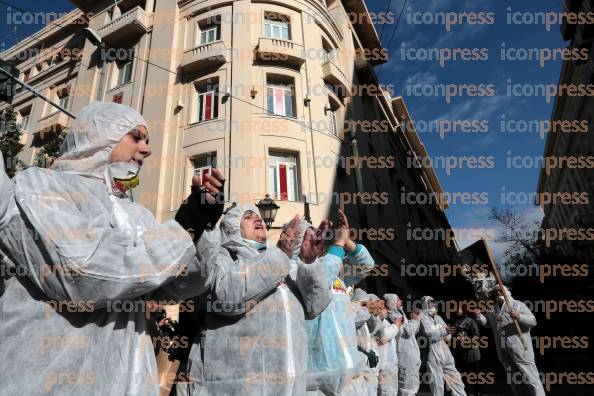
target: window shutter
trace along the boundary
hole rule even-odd
[[[286,165],[284,164],[279,164],[280,194],[280,199],[283,200],[288,200],[287,181],[287,172]]]
[[[275,102],[275,113],[279,115],[284,115],[285,110],[285,106],[284,101],[285,99],[283,90],[279,88],[275,88],[274,90]]]
[[[205,97],[205,105],[204,120],[210,120],[212,117],[212,98],[213,100],[212,94],[206,94]]]

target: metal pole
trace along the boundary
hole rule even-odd
[[[47,102],[54,107],[66,114],[73,119],[77,118],[70,112],[58,104],[53,102],[37,91],[33,87],[26,83],[20,80],[7,71],[0,68],[0,72],[1,72],[11,78],[14,82],[18,83],[31,92],[36,96],[42,99]]]

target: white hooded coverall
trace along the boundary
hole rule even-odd
[[[421,329],[420,333],[423,338],[427,348],[426,362],[430,388],[432,396],[444,396],[444,381],[451,390],[452,396],[466,396],[463,383],[460,375],[455,366],[455,362],[448,345],[447,342],[451,337],[446,330],[447,325],[439,315],[432,313],[428,306],[428,302],[433,299],[427,296],[423,298],[421,318]]]
[[[2,270],[0,293],[0,379],[3,395],[124,395],[131,396],[159,395],[153,346],[145,328],[144,296],[156,291],[164,298],[180,299],[200,294],[207,289],[209,271],[200,265],[190,236],[175,222],[158,223],[147,209],[125,198],[115,197],[106,182],[105,172],[111,152],[124,135],[136,127],[147,124],[141,115],[129,107],[113,103],[94,103],[82,109],[65,140],[65,152],[50,169],[30,168],[20,172],[11,181],[0,168],[0,255]]]
[[[477,321],[483,326],[488,325],[492,328],[499,360],[506,371],[506,375],[512,376],[510,385],[514,395],[544,396],[545,394],[535,362],[534,353],[529,330],[536,325],[535,317],[525,304],[512,298],[511,294],[505,289],[512,309],[520,314],[518,321],[527,350],[523,346],[522,341],[517,334],[516,329],[507,304],[496,306],[494,312],[485,312],[485,317],[481,314]]]

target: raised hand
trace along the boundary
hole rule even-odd
[[[200,176],[194,176],[192,179],[192,183],[193,187],[197,187],[201,189],[205,194],[205,198],[208,203],[212,204],[217,202],[217,194],[221,193],[224,182],[224,177],[219,169],[213,168],[209,175],[205,176],[203,181]]]
[[[291,221],[288,226],[281,234],[277,246],[280,249],[290,258],[293,256],[293,252],[295,245],[297,241],[297,237],[299,232],[299,228],[300,216],[296,215]]]

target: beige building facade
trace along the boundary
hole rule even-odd
[[[433,169],[417,160],[428,155],[416,132],[402,98],[393,99],[389,87],[381,87],[373,67],[388,60],[364,2],[352,0],[236,1],[207,1],[123,0],[114,5],[114,1],[71,1],[79,8],[0,55],[20,69],[22,78],[76,115],[87,104],[96,100],[121,102],[138,110],[148,120],[152,155],[144,164],[141,174],[142,183],[135,191],[136,200],[149,208],[159,220],[171,219],[189,190],[193,174],[203,175],[215,166],[225,172],[227,203],[256,203],[269,194],[280,207],[272,229],[276,230],[296,214],[304,214],[303,196],[308,200],[312,222],[317,223],[343,205],[352,223],[378,262],[390,267],[389,282],[406,291],[419,286],[421,279],[408,285],[397,269],[400,264],[451,262],[457,260],[457,245],[438,240],[414,241],[407,236],[413,228],[451,229],[441,203],[416,206],[398,200],[403,191],[438,195],[443,192]],[[31,164],[45,142],[68,128],[69,118],[21,89],[12,103],[24,130],[22,160]],[[81,32],[87,27],[101,38],[105,48],[100,48]],[[374,239],[367,230],[385,229],[385,240]],[[380,290],[383,279],[368,280]],[[381,156],[385,161],[372,161]]]

